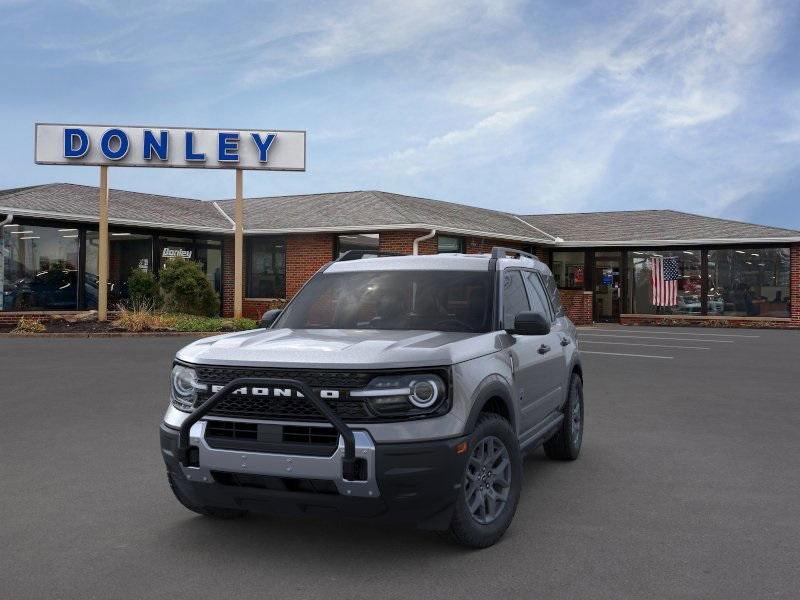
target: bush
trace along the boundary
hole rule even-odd
[[[38,319],[32,318],[21,317],[16,326],[11,332],[13,334],[36,333],[41,333],[46,331],[45,327]]]
[[[171,259],[160,272],[160,284],[164,300],[164,307],[167,312],[182,313],[200,316],[214,316],[219,310],[219,300],[211,284],[197,263],[180,259]]]
[[[137,307],[148,306],[154,309],[159,308],[163,301],[158,282],[152,273],[138,269],[134,269],[127,281],[129,296],[129,301],[132,307]]]
[[[147,305],[146,301],[138,304],[134,304],[131,308],[121,307],[118,318],[114,322],[114,326],[130,332],[157,331],[170,330],[173,325],[173,319],[160,313],[155,312],[152,306]]]

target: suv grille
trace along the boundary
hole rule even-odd
[[[365,387],[374,375],[370,373],[362,373],[327,371],[316,371],[198,366],[196,369],[200,383],[209,385],[224,385],[236,378],[245,377],[266,377],[284,379],[296,379],[305,383],[317,392],[321,389],[343,391]],[[302,398],[268,395],[230,394],[209,411],[209,416],[269,420],[324,421],[324,417],[309,400]],[[328,404],[345,421],[361,421],[375,419],[362,399],[328,399]],[[197,406],[203,403],[212,393],[208,391],[198,393]]]

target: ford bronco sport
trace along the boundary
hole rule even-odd
[[[581,448],[583,417],[582,373],[574,326],[564,314],[552,274],[546,266],[528,253],[496,247],[490,255],[362,256],[354,250],[319,270],[283,310],[265,312],[261,330],[234,333],[198,340],[177,352],[171,376],[171,400],[159,432],[170,487],[179,501],[193,512],[216,517],[237,517],[250,513],[363,516],[447,531],[457,542],[474,547],[488,547],[502,536],[514,516],[521,490],[523,454],[541,445],[549,458],[574,461]]]

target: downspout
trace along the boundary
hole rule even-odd
[[[13,214],[9,213],[1,223],[0,221],[0,226],[3,226],[9,224],[13,221]]]
[[[436,229],[432,229],[428,234],[424,235],[413,240],[413,248],[412,255],[418,255],[419,245],[420,242],[428,240],[432,238],[436,235],[437,231]]]

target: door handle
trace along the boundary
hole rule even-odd
[[[538,353],[543,354],[545,354],[551,350],[550,346],[546,345],[547,344],[542,344],[538,349]]]
[[[560,341],[561,346],[566,346],[570,344],[570,339],[566,337],[562,337]]]

